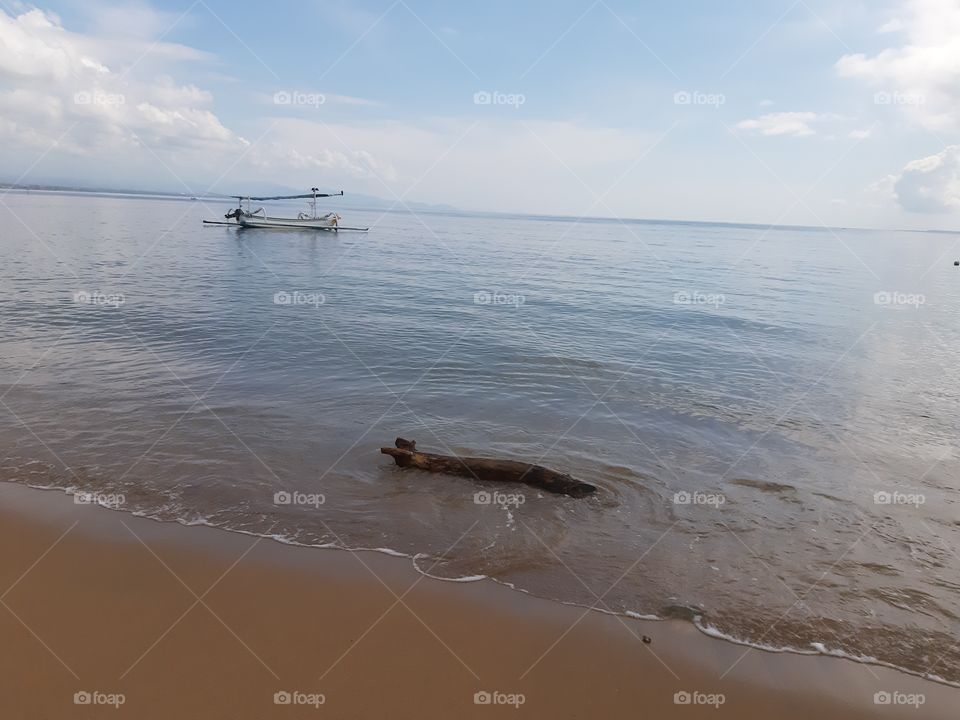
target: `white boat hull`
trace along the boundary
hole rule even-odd
[[[237,218],[238,224],[245,227],[260,228],[293,228],[327,230],[338,230],[337,216],[333,214],[317,218],[281,218],[265,216],[260,216],[253,214],[244,214]]]

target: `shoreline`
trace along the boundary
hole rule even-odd
[[[500,587],[537,600],[632,621],[676,623],[690,624],[705,637],[761,653],[830,658],[891,670],[901,674],[950,688],[960,690],[960,685],[935,674],[915,672],[874,657],[852,655],[841,650],[829,650],[819,642],[809,648],[757,644],[728,634],[712,626],[704,626],[699,616],[691,620],[662,617],[631,611],[618,612],[608,608],[594,607],[543,595],[487,575],[451,578],[437,576],[421,568],[417,561],[429,562],[429,556],[422,554],[410,554],[387,547],[347,547],[331,543],[314,545],[297,542],[280,535],[263,534],[211,524],[204,519],[198,522],[189,522],[182,519],[168,519],[106,506],[96,506],[102,510],[109,510],[140,519],[188,528],[195,527],[273,542],[288,547],[313,550],[338,551],[350,554],[370,554],[409,561],[411,570],[418,576],[440,583],[474,583],[486,581]],[[25,485],[12,480],[5,483],[38,491],[53,491],[72,497],[77,493],[72,487]]]
[[[0,633],[8,650],[0,656],[2,702],[12,717],[72,717],[85,709],[73,703],[75,692],[100,692],[103,699],[124,697],[116,715],[143,718],[181,716],[251,718],[286,713],[296,717],[316,717],[319,711],[347,717],[444,717],[454,712],[472,717],[510,709],[529,717],[633,716],[641,709],[659,717],[692,712],[673,698],[683,692],[713,718],[776,712],[779,717],[809,717],[813,712],[839,717],[917,717],[915,705],[875,705],[874,692],[923,697],[923,717],[953,717],[957,690],[891,669],[827,656],[768,652],[709,637],[687,622],[672,620],[642,621],[549,601],[491,582],[458,583],[431,579],[391,557],[372,551],[333,551],[290,545],[208,527],[155,521],[94,506],[76,505],[70,496],[5,482],[0,489]],[[304,701],[324,696],[322,704],[280,708],[273,703],[275,692],[301,693]],[[516,704],[494,710],[473,703],[475,692],[499,693]]]

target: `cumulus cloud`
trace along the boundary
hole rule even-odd
[[[230,128],[213,110],[214,98],[210,91],[176,77],[202,78],[212,56],[203,51],[163,40],[172,26],[191,23],[189,17],[161,12],[142,2],[120,6],[102,5],[87,8],[97,30],[86,34],[68,30],[56,14],[39,9],[27,9],[11,14],[0,9],[0,163],[16,177],[16,168],[31,168],[39,157],[55,176],[70,175],[83,182],[124,184],[134,178],[137,185],[151,184],[198,192],[206,187],[187,187],[187,182],[211,183],[230,168],[233,182],[249,182],[251,178],[271,177],[280,182],[300,179],[310,187],[328,172],[331,177],[376,178],[388,183],[398,182],[400,174],[389,159],[391,148],[387,133],[351,134],[351,148],[346,150],[332,133],[323,138],[306,132],[266,133],[258,147]],[[324,105],[370,107],[376,104],[368,99],[331,94],[318,96]],[[290,109],[278,105],[269,96],[276,112]],[[98,158],[91,170],[90,157]]]
[[[389,162],[381,162],[366,150],[347,148],[340,150],[325,148],[304,152],[288,142],[274,142],[262,143],[254,148],[249,157],[250,164],[262,171],[273,174],[279,179],[301,176],[314,177],[317,171],[330,177],[349,177],[355,179],[371,178],[378,179],[387,186],[399,180],[399,175],[394,165]]]
[[[14,176],[42,156],[43,161],[24,182],[73,177],[79,184],[186,190],[199,194],[213,183],[213,190],[231,193],[265,185],[293,187],[327,186],[385,197],[425,198],[462,207],[522,212],[610,214],[612,207],[622,214],[663,211],[663,199],[637,190],[635,173],[658,178],[651,161],[662,146],[660,134],[586,124],[580,121],[548,121],[478,109],[473,117],[422,117],[411,123],[384,120],[368,99],[330,94],[304,107],[290,103],[277,103],[267,88],[242,90],[262,116],[244,116],[251,143],[215,112],[216,98],[203,84],[211,65],[207,52],[163,41],[169,22],[191,22],[159,15],[145,5],[132,15],[109,11],[96,16],[102,23],[89,33],[72,32],[55,14],[35,9],[0,13],[0,168]],[[344,114],[361,119],[348,122],[333,119]]]
[[[879,104],[897,106],[920,125],[933,130],[952,130],[960,127],[960,3],[955,0],[906,0],[902,16],[891,19],[879,31],[886,33],[896,33],[895,37],[903,39],[901,44],[887,48],[872,56],[861,53],[844,55],[836,64],[838,74],[845,77],[862,79],[879,92],[874,96]]]
[[[918,213],[949,213],[960,209],[960,145],[953,145],[936,154],[908,163],[899,175],[891,178],[895,198],[905,210]]]
[[[659,137],[649,133],[583,125],[566,121],[518,121],[511,118],[433,118],[413,124],[384,120],[359,123],[337,123],[284,115],[273,119],[269,143],[258,143],[249,154],[260,179],[289,184],[330,183],[349,176],[354,192],[377,195],[392,200],[396,194],[410,199],[423,198],[468,209],[496,208],[516,212],[584,212],[591,208],[595,215],[608,212],[594,201],[655,145]],[[636,189],[627,176],[605,199],[614,208],[636,207]],[[648,166],[640,162],[634,170],[640,174]]]
[[[55,14],[33,8],[14,16],[0,10],[0,82],[5,89],[0,92],[0,105],[4,116],[0,131],[4,140],[38,149],[85,155],[123,152],[142,145],[159,152],[183,148],[225,151],[248,142],[228,129],[208,107],[212,99],[210,94],[191,84],[179,84],[168,75],[146,76],[133,72],[132,66],[122,73],[112,68],[98,50],[103,49],[105,55],[116,51],[116,47],[104,39],[70,33]],[[123,42],[144,52],[155,47],[153,42],[130,35]],[[191,53],[178,50],[172,53],[181,58],[192,57]]]
[[[755,131],[767,136],[779,136],[783,135],[799,137],[814,135],[816,132],[812,125],[832,118],[831,115],[812,112],[780,112],[763,115],[757,118],[744,120],[737,124],[737,128],[742,130]]]

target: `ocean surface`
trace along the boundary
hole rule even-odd
[[[489,577],[539,596],[625,614],[689,619],[705,631],[764,648],[844,655],[960,683],[960,472],[954,447],[960,422],[960,247],[957,235],[653,222],[341,210],[344,225],[372,227],[369,233],[320,234],[201,226],[229,209],[219,203],[11,192],[0,197],[0,479],[82,493],[78,497],[155,518],[212,525],[300,544],[379,549],[405,555],[424,573],[449,580]],[[535,461],[599,486],[587,500],[397,468],[379,449],[399,436],[415,440],[424,451]]]

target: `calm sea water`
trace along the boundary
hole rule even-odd
[[[367,235],[203,228],[200,219],[221,217],[227,206],[171,201],[9,193],[1,203],[0,449],[5,480],[122,496],[122,509],[163,519],[198,522],[309,544],[388,549],[411,556],[420,570],[446,579],[488,576],[545,597],[622,613],[689,618],[703,629],[753,644],[872,658],[920,673],[960,682],[960,511],[955,443],[960,416],[957,352],[960,347],[960,248],[954,235],[683,224],[342,211],[345,224],[373,226]],[[563,470],[600,487],[596,496],[581,500],[399,469],[377,451],[399,436],[416,439],[421,450],[523,459]]]

